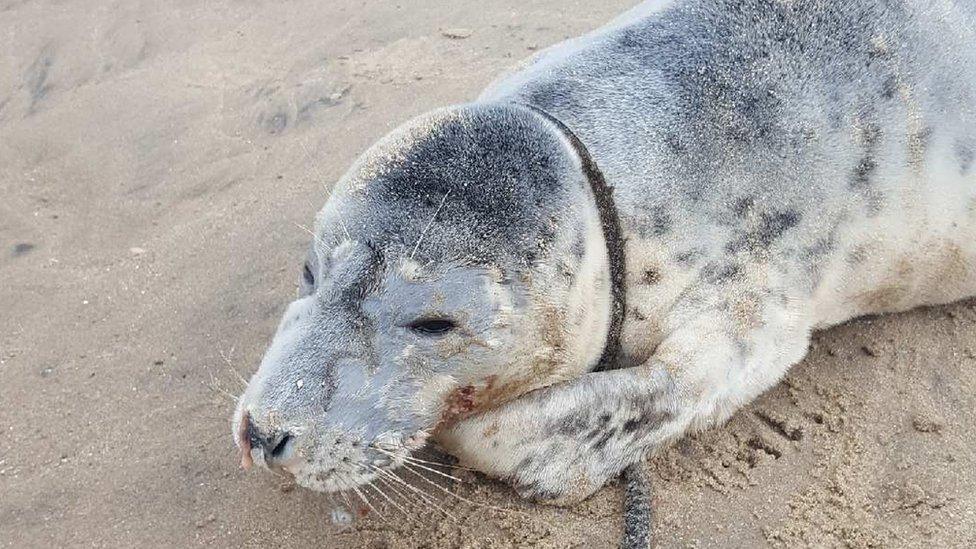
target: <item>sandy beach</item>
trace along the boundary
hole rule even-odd
[[[0,547],[280,546],[285,547],[614,547],[622,531],[620,487],[611,485],[574,509],[539,507],[518,500],[508,487],[464,470],[447,471],[461,480],[413,481],[430,499],[403,512],[375,497],[377,510],[351,525],[334,524],[330,500],[269,474],[241,472],[230,434],[231,398],[253,372],[296,285],[314,217],[336,180],[365,147],[410,117],[436,107],[470,100],[501,71],[538,49],[593,29],[630,6],[633,2],[433,0],[409,3],[349,1],[75,2],[0,0],[0,443]],[[817,335],[808,356],[785,380],[723,426],[687,437],[646,463],[654,485],[655,538],[659,547],[976,547],[976,301],[862,320]]]

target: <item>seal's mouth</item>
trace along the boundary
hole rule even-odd
[[[371,482],[381,477],[390,478],[391,471],[413,462],[410,454],[426,446],[431,430],[421,429],[406,437],[397,432],[387,431],[369,441],[356,437],[343,436],[333,431],[329,435],[310,438],[299,431],[296,436],[280,430],[269,432],[260,428],[249,411],[242,409],[233,433],[241,469],[248,471],[257,464],[276,474],[284,474],[292,478],[300,485],[318,492],[342,492]]]

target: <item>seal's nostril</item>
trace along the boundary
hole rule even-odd
[[[245,435],[252,448],[260,448],[267,451],[268,440],[266,436],[259,430],[253,422],[249,422],[246,427],[246,431]]]
[[[288,433],[284,433],[277,445],[273,448],[270,454],[272,457],[277,458],[282,457],[286,452],[288,448],[289,444],[294,438]]]
[[[286,458],[294,440],[294,437],[286,431],[266,433],[262,432],[252,421],[246,427],[246,437],[249,443],[250,447],[262,449],[266,461],[278,459]]]

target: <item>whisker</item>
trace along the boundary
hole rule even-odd
[[[501,508],[471,500],[460,495],[442,486],[431,480],[413,468],[414,467],[437,474],[443,477],[462,483],[465,482],[458,478],[412,461],[416,459],[409,455],[401,456],[397,456],[385,450],[373,447],[378,451],[386,454],[392,457],[398,457],[404,460],[403,467],[410,472],[429,484],[461,501],[477,507],[486,508],[498,511],[510,512],[525,515],[519,511]]]
[[[397,497],[403,499],[407,506],[412,507],[416,506],[416,502],[409,497],[409,494],[405,494],[399,491],[396,487],[396,485],[392,484],[388,479],[382,476],[378,476],[376,480],[381,482],[385,487]]]
[[[323,248],[328,248],[319,236],[313,231],[304,225],[300,224],[296,222],[293,222],[295,226],[296,226],[306,232],[313,237],[315,243]]]
[[[439,466],[473,472],[479,472],[475,469],[447,463],[443,462],[431,461],[424,460],[412,455],[409,455],[404,458],[411,460],[409,461],[432,465]]]
[[[381,513],[372,505],[368,499],[357,486],[354,485],[350,487],[354,492],[364,502],[366,506],[380,517],[383,522],[387,522],[385,516]]]
[[[378,471],[401,484],[405,488],[417,494],[421,500],[450,518],[459,523],[459,518],[444,509],[431,499],[434,497],[426,493],[422,490],[410,484],[389,470],[378,469]]]
[[[528,516],[527,514],[520,511],[496,507],[489,504],[474,501],[464,497],[444,487],[414,470],[406,464],[404,464],[404,468],[433,486],[449,495],[463,502],[476,507],[484,508],[502,512],[514,513],[519,515]]]
[[[326,179],[313,161],[312,163],[313,157],[307,145],[303,139],[298,139],[297,141],[302,148],[306,155],[306,161],[308,161],[308,167],[313,171],[315,176],[322,182]],[[333,194],[334,186],[327,189],[328,196],[326,197],[326,201]]]
[[[336,492],[341,495],[349,511],[353,513],[357,515],[355,507],[350,500],[347,492],[348,488],[345,486],[345,482],[340,482],[339,479],[336,479],[338,483],[342,484],[342,490]]]
[[[465,483],[465,481],[457,477],[426,466],[420,463],[417,463],[410,461],[410,463],[419,468],[431,472],[459,483]],[[378,452],[385,453],[391,457],[398,457],[393,454],[379,448],[375,448]],[[410,456],[398,456],[406,462],[411,459]]]
[[[365,485],[372,488],[377,492],[389,503],[396,509],[406,516],[409,514],[399,505],[395,502],[393,500],[371,481]]]
[[[226,390],[222,387],[220,383],[213,374],[213,372],[208,372],[210,379],[210,383],[207,385],[210,390],[215,391],[222,396],[229,398],[232,402],[236,404],[238,402],[239,398]]]
[[[435,221],[436,217],[441,210],[450,194],[450,190],[445,194],[430,220],[422,231],[418,239],[410,256],[411,260],[417,252],[422,241],[427,232]]]
[[[218,345],[218,352],[230,372],[233,373],[237,380],[246,388],[248,384],[247,380],[235,368],[230,358],[234,350],[233,346],[227,354]]]
[[[377,480],[381,481],[393,493],[401,498],[410,506],[415,506],[419,503],[427,503],[418,499],[411,499],[412,494],[402,492],[397,488],[396,484],[392,483],[389,479],[383,476],[378,476]],[[377,470],[374,471],[382,475],[383,471]]]
[[[238,402],[238,399],[229,393],[221,389],[217,389],[219,396],[226,398],[231,402],[235,404]]]
[[[347,240],[351,241],[352,239],[347,227],[346,226],[340,215],[338,219],[338,221],[347,239]]]
[[[302,148],[306,155],[306,160],[308,161],[308,165],[314,173],[314,174],[320,181],[324,182],[325,178],[313,161],[312,163],[313,158],[311,153],[304,140],[298,138],[298,142]],[[338,218],[339,223],[343,230],[348,240],[352,240],[348,230],[339,213]],[[330,199],[334,191],[334,185],[327,189],[327,193],[326,202]]]
[[[391,471],[381,469],[377,468],[376,472],[387,477],[386,478],[394,480],[402,487],[411,490],[425,503],[434,504],[434,502],[426,499],[429,495],[416,487],[411,485]]]
[[[450,490],[442,486],[433,480],[427,477],[415,469],[409,466],[411,464],[404,464],[403,466],[405,470],[411,473],[419,478],[424,481],[442,491],[463,501],[465,499]]]

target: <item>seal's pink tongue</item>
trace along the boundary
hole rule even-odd
[[[247,434],[249,425],[249,415],[246,411],[243,415],[237,434],[239,446],[241,451],[241,468],[247,471],[254,464],[251,456],[251,449],[250,438]]]

